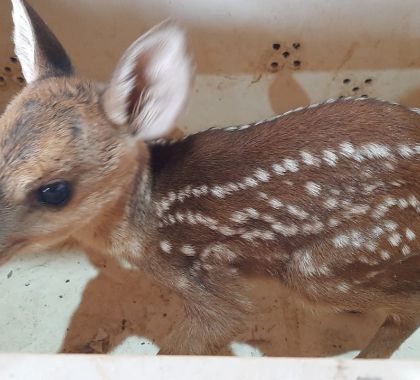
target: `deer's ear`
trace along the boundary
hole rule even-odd
[[[152,29],[133,43],[124,54],[119,63],[103,96],[103,107],[110,120],[117,125],[128,125],[132,134],[141,139],[148,140],[164,136],[174,127],[174,122],[182,110],[186,102],[192,82],[192,65],[186,50],[186,39],[183,31],[172,22],[165,22]]]
[[[29,83],[42,78],[61,76],[68,76],[73,74],[73,68],[70,60],[61,44],[41,18],[32,7],[23,0],[12,0],[13,8],[12,14],[14,26],[14,41],[16,54],[20,62],[25,80]]]

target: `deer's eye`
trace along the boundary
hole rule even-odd
[[[44,205],[48,205],[57,207],[61,207],[66,205],[70,199],[72,191],[70,183],[66,181],[57,181],[44,186],[40,187],[37,192],[37,196],[38,202]]]

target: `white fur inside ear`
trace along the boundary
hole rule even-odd
[[[186,52],[186,42],[183,30],[172,23],[165,22],[151,30],[132,44],[121,59],[119,64],[104,95],[104,108],[111,120],[115,123],[121,125],[128,123],[141,139],[148,140],[160,137],[166,134],[174,125],[175,120],[181,111],[187,99],[190,90],[192,73],[191,62]],[[133,99],[133,93],[136,89],[137,98]],[[138,85],[143,86],[139,92]]]
[[[35,43],[36,45],[35,37],[32,25],[26,9],[21,0],[12,0],[13,7],[12,16],[14,24],[14,35],[13,33],[15,48],[15,52],[21,64],[23,74],[27,83],[33,82],[37,77],[38,75],[35,64]]]

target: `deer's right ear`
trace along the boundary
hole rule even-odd
[[[192,82],[192,68],[190,59],[186,51],[186,44],[184,32],[173,23],[167,21],[154,28],[134,42],[127,50],[121,59],[103,96],[103,107],[109,119],[117,125],[127,125],[134,136],[144,140],[148,140],[164,136],[174,128],[174,123],[186,102]]]
[[[49,77],[68,76],[73,74],[73,68],[70,60],[61,44],[33,8],[23,0],[12,0],[13,8],[12,14],[14,26],[14,36],[15,51],[21,65],[23,74],[27,84],[36,80]]]

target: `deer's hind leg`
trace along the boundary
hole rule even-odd
[[[356,358],[373,359],[378,359],[389,358],[400,346],[417,328],[420,324],[420,314],[414,317],[412,316],[388,315],[385,320],[369,343],[368,346],[363,349]]]

